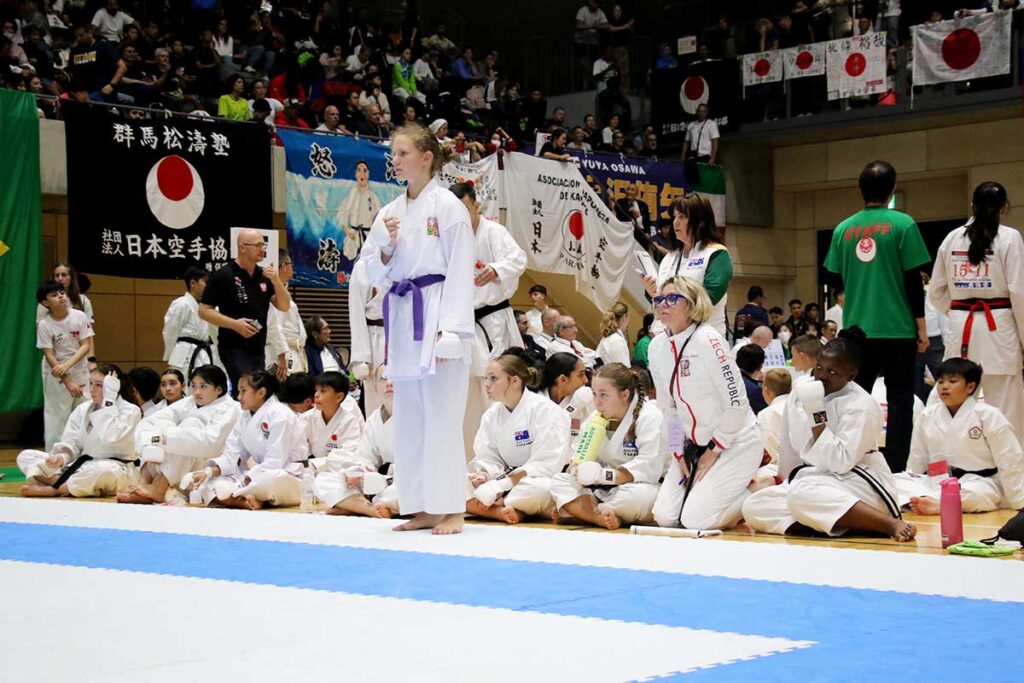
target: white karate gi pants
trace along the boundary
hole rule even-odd
[[[653,522],[652,510],[660,488],[657,484],[631,482],[607,488],[596,488],[592,489],[578,485],[568,472],[557,474],[551,481],[551,494],[559,511],[567,504],[584,495],[592,495],[597,501],[598,511],[611,510],[626,524]]]
[[[50,452],[56,443],[60,441],[67,422],[75,407],[89,399],[88,386],[83,389],[83,396],[75,399],[67,390],[59,378],[54,378],[47,367],[42,376],[44,406],[43,407],[45,451]]]
[[[139,472],[135,466],[114,460],[99,459],[88,461],[65,482],[72,497],[105,497],[114,495],[139,481]],[[25,476],[28,484],[39,484],[38,477],[47,478],[62,471],[65,467],[53,468],[46,465],[45,460],[48,454],[44,451],[26,450],[17,455],[16,463]]]
[[[966,513],[974,513],[987,512],[1007,507],[998,480],[994,477],[983,477],[971,474],[967,474],[960,478],[960,490],[962,510]],[[940,499],[941,490],[938,484],[932,484],[930,476],[904,472],[893,475],[897,486],[898,500],[901,507],[909,505],[911,497],[929,497],[937,501]]]

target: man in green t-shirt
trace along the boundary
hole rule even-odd
[[[885,378],[888,408],[885,455],[893,472],[903,471],[906,466],[912,431],[914,373],[916,354],[927,349],[929,342],[924,321],[924,300],[919,273],[920,268],[931,260],[915,221],[909,215],[887,208],[895,187],[896,171],[887,161],[873,161],[866,166],[858,180],[865,208],[839,224],[834,231],[824,267],[840,276],[846,293],[843,327],[859,326],[867,336],[863,361],[856,381],[869,393],[880,372]]]

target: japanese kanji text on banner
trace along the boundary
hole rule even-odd
[[[514,238],[527,253],[530,268],[544,272],[575,274],[577,291],[587,296],[601,309],[607,309],[618,297],[634,245],[632,226],[617,219],[588,184],[574,164],[542,159],[519,153],[512,153],[506,158],[503,176],[507,203],[507,224]]]
[[[115,116],[104,110],[66,104],[69,227],[69,249],[76,266],[83,272],[137,278],[180,278],[186,267],[197,265],[213,270],[229,262],[229,231],[232,226],[272,229],[271,159],[268,128],[255,124],[231,124],[207,120],[171,119],[160,121],[135,121]]]
[[[885,92],[886,86],[886,32],[878,32],[827,42],[826,49],[827,87],[829,100],[858,97]]]

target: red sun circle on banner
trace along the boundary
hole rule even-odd
[[[169,155],[158,161],[149,171],[146,181],[146,189],[148,205],[156,219],[166,227],[177,230],[187,228],[194,224],[201,214],[205,204],[205,193],[202,181],[195,167],[178,155]]]
[[[845,70],[850,77],[859,77],[866,71],[867,61],[863,53],[858,52],[850,55],[847,59],[845,65]]]
[[[570,213],[568,220],[568,228],[571,235],[577,240],[581,240],[584,235],[584,221],[582,211],[576,210]]]
[[[805,70],[809,68],[813,65],[814,59],[813,54],[806,50],[805,50],[798,53],[795,62],[796,67],[801,70]]]
[[[957,70],[962,70],[970,67],[979,59],[981,51],[981,42],[977,33],[971,29],[961,28],[950,33],[943,41],[941,51],[943,59],[950,68]]]
[[[764,58],[760,58],[754,65],[754,73],[759,77],[765,77],[771,72],[772,66],[770,61]]]
[[[684,80],[680,90],[680,104],[685,112],[692,115],[696,113],[697,107],[701,104],[707,104],[709,97],[709,88],[707,83],[703,77],[697,76],[690,76]]]

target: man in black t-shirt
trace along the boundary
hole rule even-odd
[[[247,372],[265,368],[264,353],[268,312],[271,302],[279,311],[286,312],[290,309],[291,297],[278,275],[276,268],[270,267],[263,269],[256,264],[265,257],[266,246],[261,234],[252,228],[239,231],[237,240],[238,258],[213,273],[209,278],[199,306],[199,316],[207,322],[220,328],[218,336],[219,353],[232,385],[233,395],[237,397],[239,377]]]
[[[69,66],[71,78],[86,87],[90,93],[90,98],[96,101],[122,102],[131,105],[131,98],[126,96],[118,97],[117,87],[128,68],[120,58],[115,47],[106,41],[96,40],[93,35],[93,26],[81,23],[74,28],[74,44],[70,51]]]

